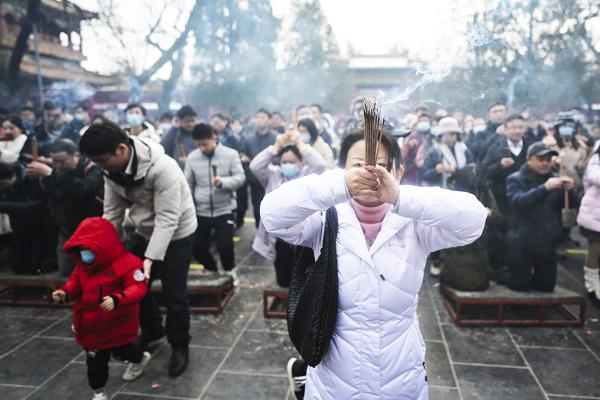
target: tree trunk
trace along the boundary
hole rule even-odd
[[[20,32],[16,40],[13,48],[9,65],[8,80],[10,87],[12,93],[19,87],[19,78],[20,66],[23,58],[28,49],[28,40],[33,30],[33,24],[37,23],[39,19],[41,0],[28,0],[26,17],[22,19]]]
[[[177,52],[176,58],[173,59],[171,63],[172,65],[172,69],[169,80],[165,82],[162,95],[159,101],[159,110],[158,114],[160,115],[170,109],[170,104],[172,100],[174,91],[175,91],[178,82],[183,72],[185,57],[183,48]]]
[[[198,18],[206,0],[196,0],[193,8],[190,13],[188,20],[185,26],[184,30],[171,46],[170,48],[163,52],[163,53],[155,63],[136,77],[132,78],[135,82],[136,89],[132,87],[132,91],[129,97],[136,97],[139,93],[143,93],[143,87],[167,62],[172,61],[174,54],[182,48],[187,41],[188,34],[192,31],[193,26],[198,23],[197,17]]]

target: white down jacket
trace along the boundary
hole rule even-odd
[[[261,208],[261,221],[269,232],[287,242],[313,248],[316,259],[321,252],[326,208],[336,206],[339,222],[337,241],[339,310],[334,334],[327,353],[317,368],[308,368],[305,400],[388,399],[428,399],[425,365],[425,344],[420,333],[416,310],[427,256],[430,252],[450,247],[466,245],[476,240],[482,233],[487,213],[482,204],[471,194],[434,188],[401,186],[398,204],[390,210],[384,219],[381,230],[372,246],[368,250],[361,227],[347,197],[343,170],[338,169],[319,175],[311,175],[287,183],[265,196]]]

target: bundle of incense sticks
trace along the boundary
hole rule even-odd
[[[38,272],[42,278],[45,282],[46,286],[53,292],[57,289],[55,284],[54,283],[50,278],[47,272],[43,268],[39,268],[41,269],[38,269]]]
[[[32,137],[31,140],[31,148],[33,161],[37,161],[38,157],[39,157],[38,150],[38,141],[36,137]]]
[[[182,142],[177,141],[177,146],[178,152],[180,157],[185,157],[187,156],[186,151],[184,146]]]
[[[363,101],[364,128],[365,148],[365,165],[376,165],[377,161],[378,153],[383,133],[383,128],[385,120],[381,114],[381,105],[378,103],[376,98],[364,98]]]

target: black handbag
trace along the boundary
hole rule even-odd
[[[315,263],[312,248],[302,248],[293,269],[289,289],[288,312],[287,318],[289,335],[294,345],[301,356],[310,366],[314,367],[319,364],[327,350],[333,334],[336,322],[338,309],[338,286],[337,263],[336,240],[338,228],[338,218],[336,209],[332,207],[326,211],[326,217],[322,249],[319,257]]]

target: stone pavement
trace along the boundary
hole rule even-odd
[[[452,323],[439,295],[435,279],[427,277],[421,290],[419,312],[421,328],[427,344],[427,360],[431,400],[458,399],[470,400],[493,399],[527,400],[531,399],[566,400],[600,399],[600,311],[589,307],[587,325],[583,328],[458,328]],[[135,382],[125,384],[120,377],[126,367],[120,362],[112,362],[108,390],[114,400],[187,399],[269,399],[280,400],[291,399],[285,374],[286,360],[296,353],[287,337],[285,320],[264,320],[262,314],[262,290],[274,281],[274,269],[249,249],[255,230],[246,225],[237,244],[237,259],[240,266],[241,286],[222,316],[195,315],[192,322],[191,361],[188,371],[177,379],[168,379],[166,369],[170,351],[168,345],[163,345],[156,351],[144,375]],[[72,338],[69,312],[64,310],[0,307],[0,400],[69,399],[91,399],[86,379],[85,356]],[[582,255],[573,255],[562,261],[559,273],[559,285],[581,292],[583,288],[581,272]]]

